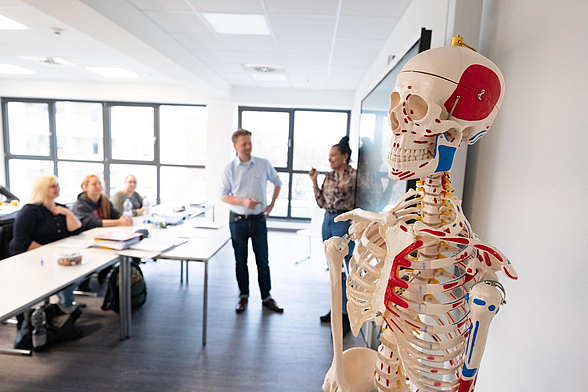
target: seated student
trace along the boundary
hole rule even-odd
[[[9,244],[9,255],[13,256],[72,235],[81,232],[82,223],[66,206],[54,202],[60,193],[60,188],[55,175],[42,175],[36,179],[33,189],[32,197],[29,203],[25,204],[19,212],[14,222],[13,237]],[[60,300],[60,308],[64,311],[69,313],[75,309],[73,305],[75,285],[70,285],[57,294]]]
[[[133,225],[133,219],[125,217],[119,212],[102,192],[102,186],[99,177],[95,175],[87,175],[81,185],[83,192],[79,194],[76,202],[73,207],[73,211],[77,217],[82,221],[82,230],[87,230],[96,227],[129,226]]]
[[[84,178],[81,187],[83,192],[79,194],[77,199],[73,207],[73,211],[82,223],[82,230],[88,230],[97,227],[130,226],[133,224],[132,218],[128,218],[121,214],[112,204],[108,199],[106,195],[102,193],[102,186],[99,177],[95,175],[89,175]],[[103,283],[112,267],[107,267],[99,272],[98,277],[99,284]],[[88,278],[79,285],[78,289],[81,291],[91,291],[90,284],[90,279]]]
[[[135,191],[137,187],[137,181],[135,175],[128,175],[125,179],[125,188],[115,193],[110,199],[115,209],[122,212],[124,209],[123,204],[128,197],[133,205],[133,216],[138,216],[142,215],[144,211],[143,204],[143,198]]]

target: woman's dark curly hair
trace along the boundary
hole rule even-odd
[[[338,144],[333,145],[333,147],[337,147],[341,154],[346,155],[344,154],[349,154],[345,163],[349,164],[352,151],[349,145],[349,138],[348,136],[344,136],[339,142]]]

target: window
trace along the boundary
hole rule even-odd
[[[239,127],[252,131],[253,155],[268,159],[277,170],[283,183],[281,192],[270,216],[299,219],[310,219],[316,206],[312,184],[307,172],[313,167],[317,168],[321,174],[319,184],[323,181],[325,173],[329,171],[328,154],[332,145],[337,144],[342,137],[349,134],[350,111],[239,107]],[[273,188],[268,185],[268,203],[273,193]]]
[[[73,203],[80,192],[82,179],[89,174],[97,174],[103,180],[104,192],[111,195],[123,187],[125,177],[129,174],[136,175],[138,182],[137,191],[143,196],[148,196],[155,204],[163,197],[168,201],[177,201],[177,195],[186,195],[181,202],[200,202],[206,199],[205,166],[206,154],[207,110],[205,106],[94,102],[2,98],[2,107],[5,147],[6,179],[7,187],[23,201],[28,200],[34,179],[41,174],[56,174],[59,178],[61,192],[58,203]]]

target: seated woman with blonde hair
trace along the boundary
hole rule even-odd
[[[76,216],[79,217],[82,223],[83,230],[87,230],[96,227],[129,226],[133,225],[133,220],[122,215],[111,203],[106,195],[102,193],[102,186],[99,177],[95,175],[89,175],[84,178],[81,187],[83,192],[79,194],[77,200],[73,206],[73,210]]]
[[[36,179],[33,189],[31,200],[19,211],[14,223],[13,237],[9,245],[9,255],[16,255],[81,232],[82,223],[66,206],[54,202],[60,193],[60,188],[55,175],[42,175]],[[65,311],[73,310],[73,291],[76,285],[70,285],[57,294],[60,300],[60,308]]]

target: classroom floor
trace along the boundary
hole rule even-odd
[[[202,284],[203,264],[191,262],[189,284],[180,283],[180,262],[163,260],[140,265],[146,278],[148,293],[147,302],[133,314],[133,337],[125,341],[118,341],[118,314],[101,310],[102,298],[78,297],[78,301],[88,304],[77,324],[85,329],[83,337],[75,341],[58,343],[31,357],[0,355],[0,391],[217,391],[294,392],[319,391],[332,359],[331,331],[328,324],[320,324],[319,317],[329,309],[329,279],[319,239],[313,242],[313,258],[295,266],[295,262],[308,254],[308,238],[286,231],[269,231],[272,296],[285,310],[284,314],[275,314],[261,306],[255,263],[251,252],[250,263],[251,295],[248,308],[243,314],[235,314],[234,307],[238,300],[238,290],[234,274],[234,256],[230,242],[210,261],[209,269],[208,342],[202,347]],[[14,325],[0,325],[0,347],[11,347],[16,332]],[[362,345],[361,337],[356,338],[349,334],[344,339],[345,347]],[[92,285],[98,289],[98,282],[93,278]]]

